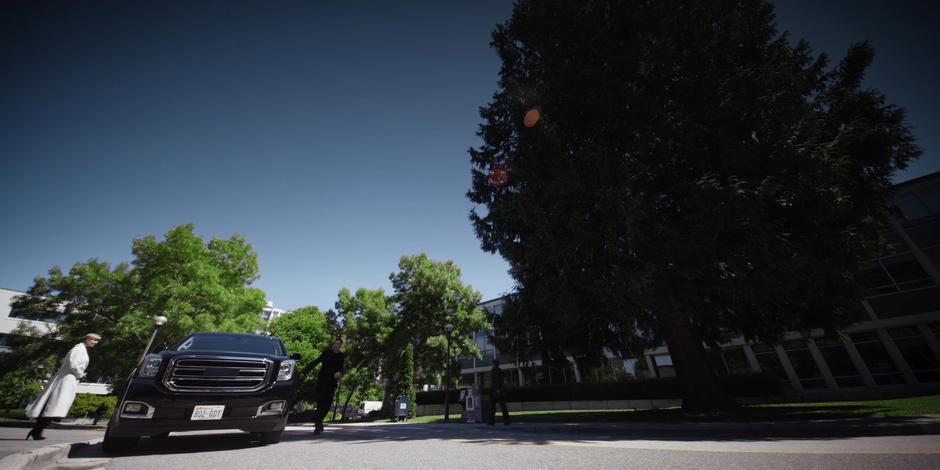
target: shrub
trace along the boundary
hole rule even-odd
[[[107,406],[103,415],[102,413],[102,419],[110,418],[117,402],[117,397],[112,395],[101,395],[82,393],[78,393],[69,411],[68,416],[74,418],[87,416],[92,417],[101,404]]]
[[[606,383],[584,383],[536,385],[521,387],[506,387],[505,392],[506,402],[623,400],[638,399],[676,399],[681,398],[680,384],[676,378],[653,379]],[[768,396],[779,395],[781,388],[781,380],[769,374],[750,374],[719,377],[719,381],[731,396],[743,397]],[[416,399],[418,405],[444,404],[444,392],[439,390],[418,393]],[[450,403],[456,403],[459,394],[458,390],[450,390]],[[490,390],[484,389],[480,392],[487,395]]]
[[[27,419],[26,416],[26,409],[0,409],[0,418],[23,420]]]

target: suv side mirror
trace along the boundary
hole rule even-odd
[[[289,354],[290,359],[295,360],[300,360],[301,358],[301,354],[297,352],[296,352]]]

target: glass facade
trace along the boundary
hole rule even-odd
[[[826,384],[821,372],[809,350],[808,344],[803,340],[795,340],[783,343],[784,350],[793,369],[800,381],[800,385],[805,389],[812,389],[825,388]]]
[[[815,341],[819,351],[830,371],[838,387],[854,387],[863,386],[864,382],[862,378],[847,352],[842,341],[838,339],[820,339]]]
[[[767,373],[771,374],[781,379],[787,388],[792,388],[784,368],[773,346],[765,344],[753,344],[751,348],[755,356],[761,371]]]
[[[940,363],[916,327],[900,327],[887,329],[889,334],[919,382],[940,382]]]
[[[877,385],[886,385],[903,384],[904,381],[896,366],[890,357],[884,345],[875,330],[870,332],[856,333],[849,335],[852,341],[866,365],[871,373],[873,379]]]

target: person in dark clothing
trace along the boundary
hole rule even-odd
[[[499,360],[493,359],[491,373],[491,380],[490,399],[491,403],[489,408],[488,425],[495,425],[496,404],[498,403],[501,409],[503,418],[504,425],[510,425],[510,419],[504,395],[504,382],[503,371],[499,368]]]
[[[314,434],[320,434],[323,430],[323,421],[332,404],[336,388],[343,369],[344,355],[340,350],[343,343],[342,339],[336,338],[330,349],[326,350],[308,366],[307,371],[311,370],[317,365],[323,363],[317,376],[316,391],[316,398],[317,406],[314,415],[315,427]]]

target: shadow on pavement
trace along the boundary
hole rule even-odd
[[[807,422],[749,423],[644,423],[629,423],[628,427],[612,423],[595,423],[574,425],[521,423],[510,426],[487,426],[479,424],[408,424],[369,426],[328,426],[324,434],[314,435],[312,427],[292,427],[283,432],[281,443],[307,442],[311,445],[329,442],[343,442],[353,444],[367,444],[377,442],[452,440],[473,444],[501,444],[544,445],[559,441],[574,442],[622,441],[627,440],[745,442],[789,440],[824,440],[877,435],[920,435],[926,433],[910,418],[886,418],[881,420],[829,421],[822,423]],[[142,438],[135,449],[122,455],[155,455],[218,452],[264,446],[247,433],[223,431],[215,434],[175,435],[162,439]],[[69,458],[95,458],[106,457],[100,443],[92,445],[74,445],[70,453]]]

